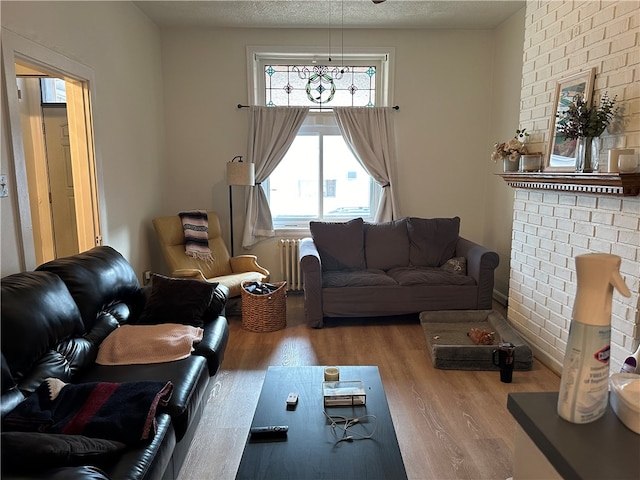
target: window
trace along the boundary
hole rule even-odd
[[[309,106],[316,111],[330,110],[332,106],[375,106],[376,74],[377,67],[373,65],[366,65],[336,66],[320,64],[304,65],[281,65],[273,64],[264,66],[265,78],[265,102],[267,106]]]
[[[40,78],[41,92],[41,100],[43,104],[52,103],[66,103],[66,88],[64,79],[47,77],[45,78]]]
[[[356,159],[342,137],[331,110],[332,106],[371,106],[387,104],[389,69],[389,52],[363,52],[359,54],[349,53],[340,57],[341,65],[335,66],[317,56],[287,52],[263,52],[249,48],[249,54],[252,61],[253,82],[251,86],[255,104],[270,106],[310,106],[310,112],[290,149],[269,179],[261,184],[268,198],[275,228],[307,228],[310,220],[345,220],[356,217],[372,220],[381,194],[380,186],[370,177]]]
[[[373,216],[372,205],[377,205],[380,187],[373,181],[355,158],[344,141],[336,125],[316,125],[313,118],[303,126],[291,147],[279,165],[269,178],[266,189],[275,226],[283,228],[307,227],[310,220],[323,219],[346,219],[360,216],[369,219]]]

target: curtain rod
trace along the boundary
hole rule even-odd
[[[249,105],[237,104],[237,108],[240,109],[244,108],[248,108],[251,106]],[[392,108],[397,111],[400,107],[396,105],[397,106],[393,106]]]

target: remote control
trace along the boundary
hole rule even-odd
[[[274,439],[286,437],[288,430],[288,426],[281,425],[279,426],[263,426],[251,427],[250,432],[252,439]]]

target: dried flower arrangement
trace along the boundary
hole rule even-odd
[[[514,137],[507,142],[496,143],[494,146],[494,151],[491,156],[491,159],[495,162],[507,158],[511,161],[518,161],[520,156],[527,153],[527,149],[522,140],[529,136],[525,129],[517,129]]]

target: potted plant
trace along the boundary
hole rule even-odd
[[[508,141],[495,144],[493,153],[491,155],[491,159],[495,162],[502,160],[503,162],[503,172],[518,171],[520,156],[527,153],[527,149],[523,141],[530,134],[526,133],[526,129],[519,130],[518,128],[514,137]]]
[[[577,139],[578,150],[576,160],[576,172],[583,172],[598,171],[600,144],[600,137],[617,114],[619,110],[615,105],[617,96],[611,99],[606,92],[601,96],[600,105],[588,106],[582,94],[576,95],[565,112],[558,114],[557,133],[568,139]]]

